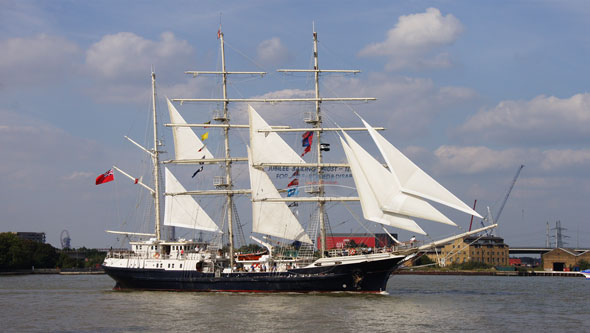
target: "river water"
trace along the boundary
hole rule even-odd
[[[248,294],[173,292],[129,292],[113,291],[114,282],[106,275],[27,275],[23,276],[0,276],[0,332],[267,332],[298,331],[307,333],[316,332],[375,332],[522,331],[529,332],[590,331],[590,282],[582,278],[558,277],[436,276],[406,275],[393,275],[388,284],[388,295],[314,294]]]

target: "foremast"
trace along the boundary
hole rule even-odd
[[[161,224],[160,201],[160,193],[159,168],[160,164],[159,155],[160,151],[158,149],[160,143],[158,139],[157,122],[157,111],[156,107],[157,103],[156,94],[156,76],[152,69],[151,75],[152,83],[152,93],[153,145],[153,149],[148,149],[125,135],[125,138],[143,151],[151,156],[153,167],[154,189],[142,182],[141,178],[135,178],[113,164],[113,169],[130,179],[150,192],[153,197],[154,207],[154,212],[155,234],[129,232],[125,232],[106,230],[106,232],[115,234],[130,235],[146,237],[150,236],[151,237],[155,236],[157,244],[161,241]]]

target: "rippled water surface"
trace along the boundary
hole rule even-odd
[[[590,282],[582,278],[554,277],[435,276],[395,275],[388,281],[388,295],[317,294],[245,294],[177,292],[127,292],[113,291],[114,282],[107,275],[27,275],[25,276],[0,276],[0,332],[211,332],[254,332],[296,331],[307,332],[372,332],[523,331],[527,332],[588,331],[590,324]]]

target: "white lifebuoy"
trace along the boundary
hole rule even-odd
[[[354,249],[350,249],[349,252],[350,255],[355,255],[356,254],[356,250]]]
[[[154,258],[158,259],[160,256],[160,254],[159,253],[155,253],[154,256]]]

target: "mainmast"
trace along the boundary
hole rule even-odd
[[[155,214],[155,226],[156,238],[158,241],[161,240],[160,222],[160,209],[159,196],[160,192],[159,187],[159,154],[158,147],[159,145],[157,131],[157,124],[156,101],[156,87],[155,83],[156,77],[155,73],[152,71],[151,75],[152,79],[152,98],[153,120],[153,135],[154,143],[152,155],[151,154],[154,167],[154,186],[155,188],[152,194],[154,196]]]
[[[319,87],[318,47],[317,33],[314,26],[313,32],[314,66],[314,70],[315,94],[316,100],[315,104],[316,108],[316,119],[315,128],[321,128],[322,121],[320,109],[321,101],[319,100],[320,96]],[[322,160],[321,137],[322,131],[320,130],[316,132],[317,134],[316,141],[317,153],[318,159],[317,157],[318,187],[319,192],[318,197],[325,197],[324,185],[322,181],[323,169],[321,166]],[[326,230],[324,217],[325,211],[325,202],[321,200],[318,204],[318,210],[320,233],[321,247],[320,251],[321,253],[321,257],[325,257],[326,247]]]
[[[222,123],[218,125],[201,124],[196,126],[219,127],[223,127],[225,155],[224,158],[219,160],[215,159],[202,162],[223,162],[225,165],[225,176],[223,181],[215,181],[215,186],[225,188],[220,191],[207,191],[211,194],[217,193],[226,195],[226,211],[228,222],[229,253],[230,261],[230,267],[233,268],[234,260],[233,213],[233,195],[244,191],[233,191],[233,186],[231,169],[231,165],[234,160],[242,161],[246,158],[231,158],[229,139],[229,132],[230,128],[239,126],[231,125],[228,110],[229,101],[235,101],[227,97],[227,77],[231,74],[263,75],[267,72],[231,72],[226,70],[224,42],[224,35],[220,27],[218,31],[218,39],[220,40],[221,56],[221,71],[186,71],[185,73],[195,76],[205,74],[222,75],[222,99],[173,99],[173,101],[180,101],[181,103],[186,101],[193,102],[223,102],[223,109],[221,114],[215,115],[214,120]],[[248,99],[243,100],[248,102]]]
[[[220,41],[222,68],[222,92],[224,101],[223,102],[223,114],[222,123],[228,125],[229,125],[228,107],[229,102],[227,99],[227,76],[225,60],[224,43],[224,35],[219,28],[218,35]],[[233,222],[233,194],[229,191],[226,198],[228,226],[229,249],[230,263],[230,268],[233,269],[234,253]],[[230,127],[228,126],[224,128],[225,164],[225,183],[227,191],[233,188],[231,173],[230,146],[229,145],[229,133]]]

